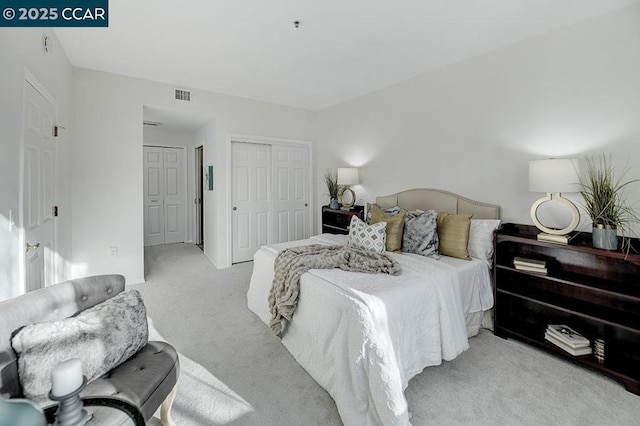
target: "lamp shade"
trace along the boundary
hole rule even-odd
[[[337,171],[338,179],[337,183],[341,185],[355,185],[359,184],[359,177],[358,168],[338,168]]]
[[[548,159],[544,160],[535,160],[529,162],[529,191],[534,192],[558,193],[577,192],[580,190],[578,173],[579,173],[579,161],[576,159]]]

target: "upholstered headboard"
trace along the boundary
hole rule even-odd
[[[453,214],[473,214],[473,219],[499,219],[499,206],[475,201],[446,191],[434,189],[411,189],[394,194],[385,196],[377,197],[375,202],[382,208],[386,208],[399,206],[407,210],[414,210],[418,209],[425,210],[433,210]]]

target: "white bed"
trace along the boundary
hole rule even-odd
[[[410,416],[404,393],[410,379],[429,366],[453,359],[468,348],[468,337],[477,333],[482,315],[494,305],[489,269],[484,260],[474,259],[470,261],[443,256],[437,260],[418,255],[389,253],[402,266],[403,274],[397,277],[380,274],[365,274],[337,270],[311,270],[301,276],[298,306],[282,337],[282,342],[297,361],[333,398],[345,425],[408,425]],[[273,281],[273,264],[278,252],[289,247],[308,244],[346,244],[347,236],[324,234],[310,239],[262,247],[254,256],[254,269],[248,293],[248,307],[267,325],[270,319],[268,296]],[[409,209],[430,209],[451,213],[473,213],[476,218],[498,218],[498,207],[472,201],[443,191],[419,189],[378,198],[377,203],[383,207],[398,206]]]

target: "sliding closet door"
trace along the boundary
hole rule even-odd
[[[272,163],[273,167],[274,195],[273,199],[274,223],[273,243],[277,243],[309,238],[310,234],[309,219],[309,173],[310,163],[308,147],[288,146],[273,145],[272,149],[273,159]]]
[[[156,245],[168,243],[184,242],[186,238],[187,219],[186,214],[186,169],[184,163],[184,148],[169,148],[146,146],[143,148],[144,162],[144,246]]]
[[[270,243],[271,204],[271,146],[262,144],[239,142],[232,142],[232,263],[242,262],[252,260],[254,254],[260,246]]]

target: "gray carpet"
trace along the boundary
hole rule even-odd
[[[265,325],[246,308],[246,293],[253,263],[245,263],[217,271],[194,245],[174,244],[149,248],[145,251],[147,283],[131,286],[141,291],[154,326],[181,354],[181,374],[173,415],[178,425],[341,425],[334,402],[294,360]],[[427,369],[411,381],[406,393],[414,425],[640,425],[640,397],[627,392],[620,384],[601,375],[513,340],[503,340],[484,330],[470,341],[470,349],[451,362]]]

